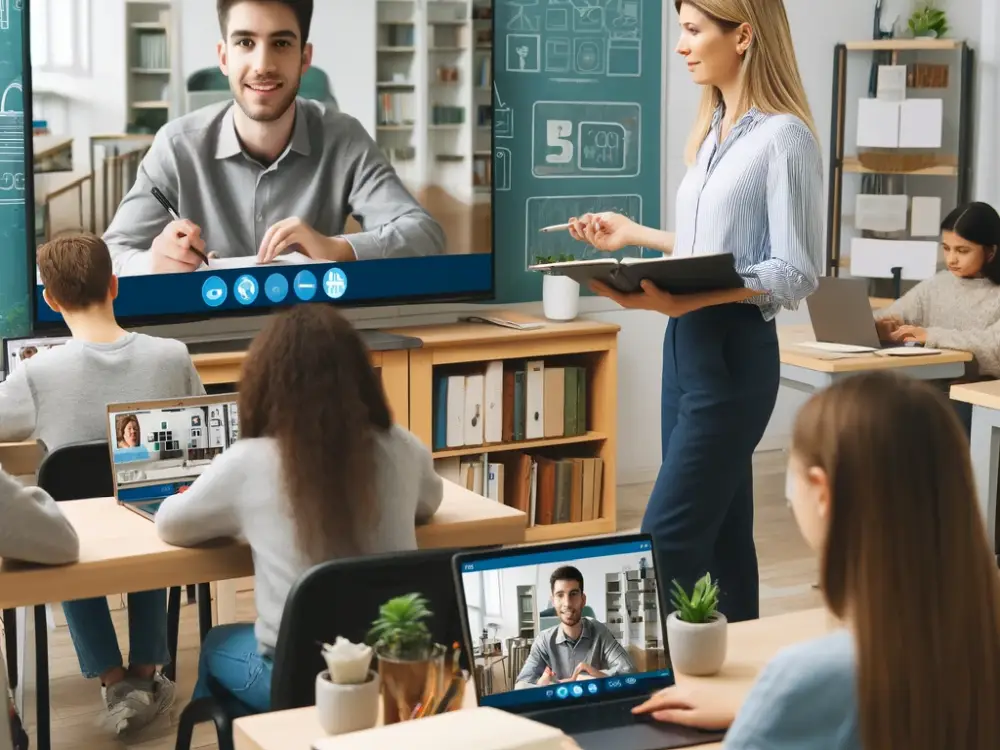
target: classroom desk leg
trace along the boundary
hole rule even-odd
[[[45,605],[34,606],[34,632],[36,655],[36,728],[37,742],[36,746],[38,750],[50,750],[51,744],[49,677],[48,650],[47,635],[48,629],[47,614]]]
[[[167,620],[167,631],[168,651],[172,658],[171,663],[165,666],[163,670],[164,676],[171,681],[176,681],[176,658],[179,634],[179,617],[181,605],[181,587],[170,587],[168,591]]]
[[[984,520],[991,550],[997,551],[996,540],[998,472],[1000,468],[1000,411],[980,406],[973,405],[970,439],[971,458],[976,489]]]
[[[201,583],[197,585],[200,636],[202,642],[213,625],[212,610],[212,606],[211,583]]]
[[[12,690],[16,688],[18,683],[17,654],[17,614],[16,609],[5,609],[2,614],[5,639],[5,650],[7,665],[8,684]]]

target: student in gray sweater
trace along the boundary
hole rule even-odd
[[[963,350],[972,353],[976,359],[966,374],[971,378],[1000,378],[1000,256],[1000,217],[995,209],[986,203],[974,202],[956,208],[942,222],[942,246],[947,269],[920,283],[891,305],[875,313],[881,339],[901,342],[915,341],[930,347]]]
[[[0,558],[50,565],[68,564],[76,561],[79,556],[79,541],[75,530],[49,495],[38,487],[26,487],[0,468]]]
[[[820,558],[821,589],[831,617],[829,634],[784,649],[766,666],[740,708],[730,704],[725,690],[686,684],[664,690],[635,710],[658,719],[709,729],[727,729],[723,750],[996,750],[1000,744],[1000,581],[976,495],[967,443],[944,395],[924,381],[876,370],[841,381],[813,396],[796,417],[789,463],[791,504],[801,533]],[[844,626],[832,629],[834,618]]]
[[[107,403],[203,395],[204,390],[184,343],[127,332],[117,324],[112,305],[118,291],[107,246],[96,236],[85,234],[58,238],[39,248],[37,259],[46,303],[64,318],[73,340],[28,359],[0,386],[0,440],[12,441],[36,438],[50,451],[69,443],[107,439]],[[83,674],[89,678],[100,678],[105,725],[119,735],[139,729],[172,705],[175,686],[156,669],[170,660],[167,643],[166,590],[128,594],[129,664],[125,665],[105,597],[63,603],[64,611]]]
[[[333,307],[306,304],[275,317],[257,337],[248,354],[239,389],[240,440],[216,458],[185,492],[165,499],[154,518],[160,538],[172,545],[193,546],[221,536],[246,538],[254,558],[257,622],[213,627],[202,644],[195,699],[214,694],[240,714],[269,710],[273,652],[285,601],[292,585],[310,566],[327,560],[416,548],[416,525],[430,519],[442,501],[443,482],[434,470],[431,453],[415,436],[393,423],[380,381],[357,332]]]

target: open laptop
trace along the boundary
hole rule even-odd
[[[666,596],[649,535],[637,534],[458,554],[453,561],[467,652],[474,657],[478,705],[506,710],[561,729],[583,749],[653,750],[686,747],[720,740],[724,733],[700,731],[632,715],[631,710],[654,692],[675,683],[666,637]],[[533,667],[533,649],[545,654],[550,644],[553,649]],[[592,670],[571,679],[581,660]],[[555,676],[539,679],[547,665]],[[600,654],[610,652],[615,656],[608,664]],[[577,645],[566,647],[567,636]],[[578,573],[583,583],[571,579]]]
[[[156,400],[132,403],[110,404],[107,408],[108,439],[113,473],[115,497],[119,504],[151,520],[164,499],[185,490],[201,474],[214,458],[240,438],[239,417],[236,393],[205,396]]]

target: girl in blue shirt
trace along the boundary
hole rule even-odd
[[[730,727],[723,746],[729,750],[945,750],[997,750],[1000,738],[1000,580],[976,498],[966,437],[945,396],[928,384],[907,377],[876,371],[844,380],[813,396],[797,416],[789,465],[791,503],[803,537],[820,555],[821,587],[829,610],[846,628],[782,651],[763,671],[737,715],[719,702],[718,691],[677,686],[660,692],[635,710],[665,721],[713,729]]]

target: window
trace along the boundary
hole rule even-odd
[[[488,570],[477,573],[464,575],[466,599],[470,623],[470,629],[473,640],[477,642],[484,629],[489,629],[490,624],[502,625],[503,621],[502,605],[501,576],[499,570]],[[489,636],[495,635],[491,631]]]
[[[32,68],[36,70],[72,73],[76,75],[88,74],[90,70],[90,35],[91,29],[90,0],[32,0],[30,14],[30,36]]]

